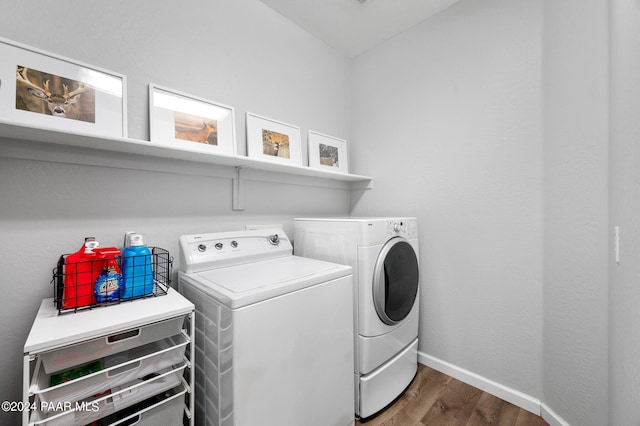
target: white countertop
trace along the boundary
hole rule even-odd
[[[24,346],[24,353],[29,353],[47,350],[66,345],[79,342],[102,335],[137,327],[147,324],[182,315],[186,315],[194,310],[194,305],[174,289],[170,287],[166,295],[123,302],[117,305],[113,305],[59,315],[52,298],[43,300]]]

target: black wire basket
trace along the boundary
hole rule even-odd
[[[173,264],[173,259],[167,250],[157,247],[150,247],[150,254],[143,254],[124,258],[121,254],[76,262],[68,260],[68,255],[61,255],[53,272],[52,282],[54,286],[54,302],[60,314],[107,306],[135,300],[166,295],[171,283],[171,275]]]

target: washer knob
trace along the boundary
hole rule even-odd
[[[230,242],[232,248],[237,248],[238,244],[238,242],[234,240],[232,242],[231,240],[231,244]]]
[[[400,232],[401,228],[401,223],[395,222],[393,225],[393,229],[396,233]]]
[[[218,250],[221,250],[223,248],[223,244],[219,242],[215,244],[215,248]]]
[[[273,234],[268,237],[268,241],[273,245],[278,245],[279,243],[279,238],[278,234]]]
[[[197,248],[199,252],[205,252],[207,248],[205,244],[199,244]]]

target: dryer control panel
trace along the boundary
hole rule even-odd
[[[386,243],[389,239],[398,236],[403,237],[406,239],[418,239],[417,219],[410,217],[390,217],[386,218],[372,218],[356,222],[360,227],[361,232],[358,243],[362,246],[372,246]]]
[[[417,220],[410,218],[399,218],[387,220],[386,225],[386,235],[390,237],[396,236],[400,236],[404,237],[408,239],[413,238],[417,238]]]

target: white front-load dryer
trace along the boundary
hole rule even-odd
[[[380,218],[296,218],[294,224],[294,250],[297,255],[353,266],[354,284],[354,318],[356,331],[354,376],[356,395],[356,415],[364,419],[379,411],[395,399],[409,385],[417,370],[419,272],[417,219],[409,217]]]

